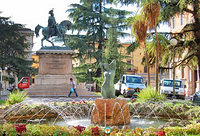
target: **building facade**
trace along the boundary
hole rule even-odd
[[[184,65],[186,66],[182,66],[175,68],[175,75],[176,79],[180,79],[184,80],[184,82],[186,86],[185,91],[186,91],[186,95],[189,96],[193,94],[197,91],[199,90],[199,82],[198,73],[199,69],[197,65],[195,68],[193,68],[188,65]],[[176,33],[181,31],[187,24],[194,22],[194,20],[192,14],[191,14],[185,12],[176,15],[170,19],[170,29],[172,33]],[[171,69],[170,72],[170,76],[171,80],[173,76],[172,72],[173,73]],[[190,5],[189,8],[192,8]],[[178,60],[176,57],[176,61]]]

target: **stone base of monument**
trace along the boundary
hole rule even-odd
[[[71,87],[70,78],[72,78],[76,83],[76,79],[75,77],[72,73],[72,56],[74,52],[68,48],[62,47],[57,47],[53,47],[43,48],[36,52],[36,53],[39,57],[39,72],[37,76],[35,78],[35,83],[30,88],[26,89],[28,91],[28,95],[31,96],[67,96],[69,92]],[[76,88],[78,94],[81,95],[82,92],[88,93],[87,89],[79,86],[77,86],[77,90]]]
[[[125,125],[129,125],[130,123],[130,116],[129,107],[126,100],[120,99],[96,99],[95,104],[94,110],[92,111],[91,116],[91,123],[94,124],[103,125],[101,126],[107,125],[112,126]]]

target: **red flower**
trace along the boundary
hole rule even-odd
[[[84,99],[82,102],[85,103]]]
[[[156,133],[157,135],[158,136],[165,136],[165,132],[164,131],[160,131]]]
[[[95,128],[91,128],[92,132],[92,136],[99,136],[100,135],[99,130],[99,128],[97,127],[93,127]]]
[[[80,133],[86,129],[86,127],[78,125],[79,126],[72,126],[77,129]]]
[[[16,131],[21,134],[23,131],[26,131],[26,124],[21,124],[23,125],[15,125]]]
[[[25,104],[21,104],[22,108],[24,105]]]
[[[80,101],[79,103],[81,104],[83,102]]]
[[[77,102],[73,101],[72,101],[73,104]]]

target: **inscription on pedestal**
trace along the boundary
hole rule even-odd
[[[46,63],[48,68],[51,69],[55,69],[64,70],[64,62],[61,61],[57,59],[53,59],[55,60],[51,60],[51,62],[48,62]]]
[[[72,55],[70,54],[58,53],[60,54],[47,54],[43,53],[45,54],[38,54],[39,56],[39,75],[71,75],[72,73]]]

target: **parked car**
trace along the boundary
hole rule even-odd
[[[31,83],[31,78],[29,77],[21,77],[23,78],[19,81],[18,86],[18,88],[21,90],[23,90],[30,87]]]
[[[170,97],[173,96],[173,80],[171,79],[162,79],[160,85],[160,92],[161,94],[165,94],[165,95]],[[175,80],[175,95],[178,99],[179,98],[185,99],[186,94],[185,91],[185,86],[183,81],[181,80]]]
[[[143,82],[143,78],[141,76],[133,75],[128,75],[124,74],[120,80],[114,85],[116,93],[115,91],[115,95],[118,96],[120,96],[118,95],[123,94],[124,97],[132,97],[135,92],[137,91],[137,92],[147,87],[145,85]]]
[[[191,97],[193,104],[200,105],[200,91],[198,91]]]

